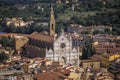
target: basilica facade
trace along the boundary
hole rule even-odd
[[[46,47],[46,55],[45,59],[54,61],[58,62],[62,62],[68,64],[66,63],[70,64],[73,64],[77,62],[78,58],[79,54],[78,56],[79,52],[79,49],[72,46],[72,39],[70,35],[65,35],[63,31],[58,37],[54,37],[54,39],[53,48],[52,48],[47,49]]]
[[[50,60],[61,63],[69,64],[73,64],[77,62],[78,60],[79,53],[79,49],[74,47],[73,48],[72,39],[71,35],[67,34],[66,35],[62,29],[62,31],[60,35],[58,36],[54,35],[56,34],[55,31],[55,24],[54,11],[52,5],[51,7],[50,15],[49,30],[49,36],[50,36],[54,38],[53,42],[53,46],[50,48],[46,48],[46,50],[45,59]]]

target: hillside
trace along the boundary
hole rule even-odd
[[[112,26],[113,28],[113,32],[112,34],[116,35],[120,35],[120,1],[118,0],[80,0],[76,3],[71,3],[65,4],[67,3],[61,3],[59,4],[53,3],[54,11],[55,11],[56,23],[56,28],[58,33],[61,27],[66,29],[71,23],[75,23],[87,26],[90,25],[105,25]],[[49,13],[50,3],[49,5],[50,0],[0,0],[0,16],[1,20],[0,25],[1,27],[5,26],[4,22],[2,20],[7,17],[11,18],[16,17],[21,17],[26,21],[31,20],[35,21],[36,23],[43,22],[48,22],[49,20]],[[72,6],[73,4],[74,6],[74,10],[71,10]],[[21,9],[21,8],[25,6],[25,9]],[[55,2],[55,0],[52,1]],[[31,18],[32,16],[32,19]]]

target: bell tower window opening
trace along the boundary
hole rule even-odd
[[[54,27],[52,23],[51,29],[54,30]]]

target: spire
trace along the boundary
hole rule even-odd
[[[50,14],[54,14],[54,12],[53,7],[51,2],[50,7]]]
[[[54,12],[53,7],[51,2],[50,7],[50,16],[49,29],[49,35],[53,37],[55,34],[55,23]]]

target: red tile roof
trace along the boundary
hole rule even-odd
[[[61,80],[61,79],[59,75],[55,74],[54,73],[50,71],[45,71],[47,72],[39,73],[34,75],[34,78],[37,78],[37,80]]]
[[[46,35],[39,33],[35,33],[30,35],[27,37],[31,38],[43,41],[49,42],[53,42],[54,38],[49,36],[50,35]]]

